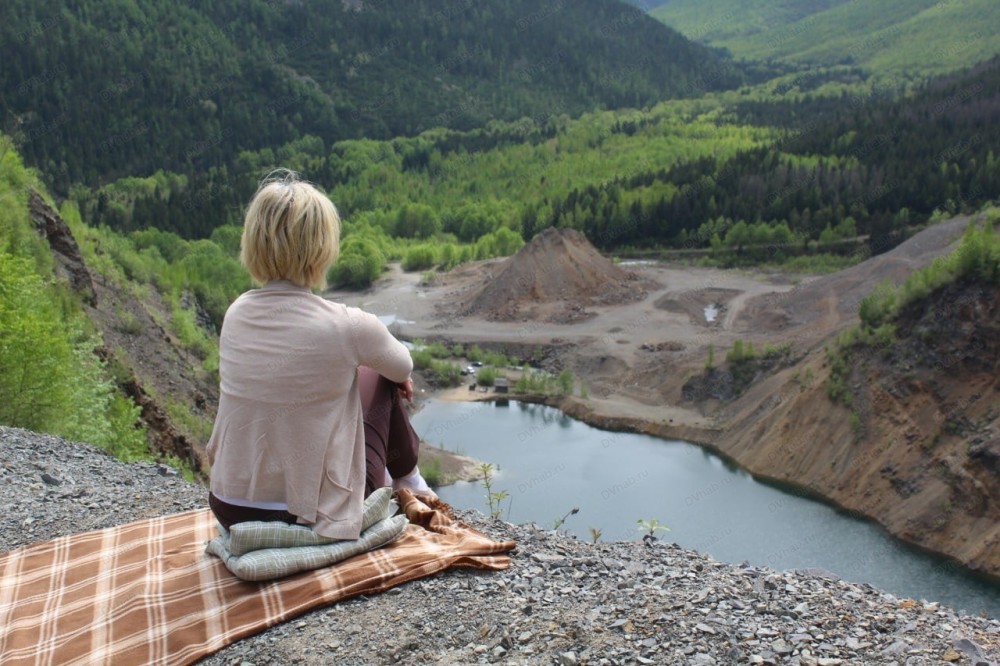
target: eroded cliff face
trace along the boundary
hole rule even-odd
[[[32,190],[29,193],[29,212],[37,232],[48,241],[53,257],[56,274],[67,281],[73,290],[79,293],[84,302],[92,306],[97,306],[97,297],[93,282],[77,243],[66,223],[61,217],[45,200],[38,191]]]
[[[850,511],[875,519],[893,534],[919,546],[954,557],[972,569],[1000,577],[1000,288],[980,283],[953,284],[903,312],[897,323],[898,339],[891,345],[855,349],[848,357],[850,372],[846,383],[853,396],[849,404],[831,401],[826,389],[831,367],[824,349],[816,349],[801,362],[761,381],[725,409],[727,425],[708,442],[755,474],[793,484],[830,499]]]
[[[185,460],[198,477],[205,477],[208,467],[204,451],[204,441],[196,425],[210,422],[217,407],[218,389],[216,381],[202,366],[201,361],[182,345],[163,325],[171,318],[170,308],[155,288],[133,289],[92,271],[87,265],[79,246],[67,224],[39,193],[32,191],[30,195],[30,211],[38,233],[47,239],[53,256],[56,275],[80,296],[84,310],[104,342],[97,355],[112,367],[119,386],[141,409],[140,420],[145,427],[152,452]],[[186,423],[176,417],[177,413],[187,414]]]

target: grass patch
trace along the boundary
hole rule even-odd
[[[135,315],[131,312],[118,307],[116,310],[116,321],[115,328],[126,335],[137,335],[142,332],[142,327],[141,323]]]
[[[172,422],[181,428],[188,437],[195,441],[206,442],[210,439],[213,428],[213,422],[206,417],[198,415],[185,404],[174,400],[167,400],[165,408]]]
[[[436,489],[443,483],[443,468],[440,458],[436,457],[432,457],[420,462],[420,469],[421,474],[429,486]]]

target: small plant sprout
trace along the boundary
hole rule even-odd
[[[554,520],[553,530],[558,530],[560,528],[570,516],[577,514],[579,511],[579,507],[574,507],[561,517]]]
[[[594,527],[590,527],[589,529],[592,542],[596,544],[600,539],[602,535],[602,531],[599,529]]]
[[[483,485],[485,489],[491,518],[496,519],[501,516],[501,507],[503,500],[508,499],[510,494],[505,490],[497,491],[493,491],[492,487],[493,467],[492,463],[484,463],[480,465],[480,470],[483,475]],[[508,514],[509,512],[510,502],[508,504]]]
[[[661,524],[659,520],[655,518],[649,519],[645,519],[639,518],[637,522],[639,530],[645,532],[643,536],[643,540],[648,541],[657,539],[656,534],[657,531],[669,532],[670,528],[664,524]]]

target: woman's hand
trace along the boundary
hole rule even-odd
[[[412,378],[409,378],[401,383],[397,384],[397,385],[402,396],[408,403],[413,404],[414,392],[414,386]]]

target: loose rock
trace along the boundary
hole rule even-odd
[[[518,541],[511,568],[501,572],[451,571],[396,587],[392,593],[353,599],[319,609],[225,648],[200,662],[204,666],[243,664],[433,665],[502,663],[523,665],[730,664],[845,666],[852,664],[904,666],[947,663],[995,666],[1000,652],[1000,620],[960,614],[943,605],[897,599],[870,586],[850,583],[818,571],[779,571],[748,565],[730,565],[662,541],[591,543],[531,525],[515,525],[462,510],[457,517],[494,538]],[[0,427],[0,551],[63,535],[206,506],[206,489],[148,463],[125,464],[90,446],[16,429]],[[58,486],[42,480],[36,461],[44,461],[46,474],[62,482]]]

